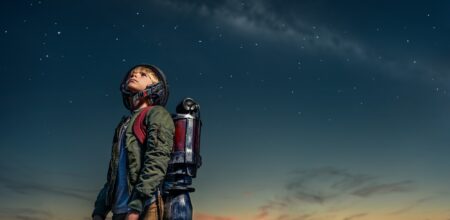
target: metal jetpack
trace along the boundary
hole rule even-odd
[[[200,107],[198,103],[191,98],[186,98],[176,106],[176,113],[172,116],[174,121],[175,127],[174,145],[165,180],[163,189],[164,197],[164,220],[192,220],[192,206],[189,193],[196,190],[191,186],[192,178],[196,178],[197,169],[201,166],[202,162],[200,154],[200,136],[202,123],[200,119]]]

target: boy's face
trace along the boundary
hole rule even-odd
[[[135,67],[130,73],[127,80],[127,89],[132,92],[137,92],[142,91],[148,87],[146,86],[152,85],[158,82],[158,80],[154,73],[148,68],[144,67]]]

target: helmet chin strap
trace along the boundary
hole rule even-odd
[[[131,101],[133,109],[140,105],[144,98],[148,97],[151,105],[152,104],[155,102],[154,98],[159,98],[162,94],[162,87],[161,83],[158,82],[158,83],[148,86],[145,90],[138,92],[133,95],[132,94]]]
[[[147,100],[151,103],[148,103],[151,105],[152,104],[151,99],[148,99],[145,97],[141,99],[137,99],[136,97],[131,97],[129,98],[131,102],[130,110],[132,111],[136,110],[140,106]]]

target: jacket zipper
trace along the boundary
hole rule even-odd
[[[118,162],[119,162],[117,154],[120,154],[120,145],[123,140],[122,137],[125,131],[122,132],[124,124],[128,121],[130,117],[123,116],[122,121],[119,125],[118,128],[119,126],[117,137],[117,144],[116,149],[113,149],[113,151],[117,152],[112,154],[113,160],[111,166],[112,166],[111,173],[111,181],[110,181],[106,204],[106,205],[110,205],[112,195],[115,189],[115,184],[117,173]]]

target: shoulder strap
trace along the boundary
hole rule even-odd
[[[146,137],[146,133],[147,127],[145,123],[145,119],[147,112],[154,106],[148,106],[141,111],[135,120],[133,124],[133,132],[135,135],[137,139],[140,144],[144,144]]]

